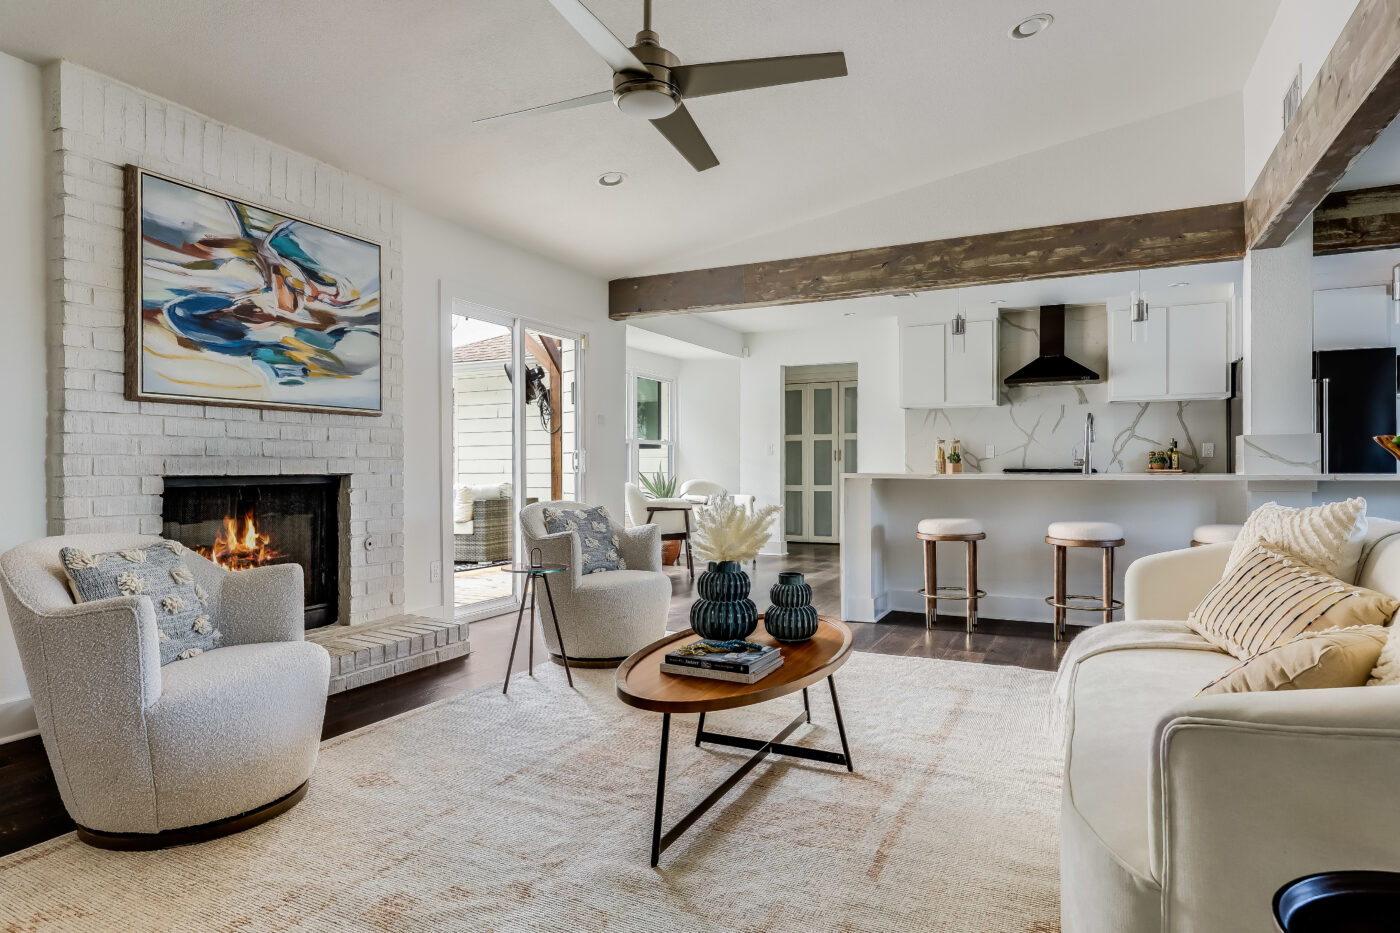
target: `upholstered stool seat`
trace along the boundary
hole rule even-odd
[[[1101,611],[1103,623],[1111,622],[1113,611],[1123,608],[1123,601],[1113,599],[1115,550],[1125,543],[1123,528],[1118,524],[1104,521],[1059,521],[1048,525],[1045,542],[1053,546],[1054,559],[1053,594],[1044,601],[1054,609],[1054,638],[1058,641],[1064,636],[1068,611]],[[1102,590],[1100,595],[1077,595],[1067,593],[1067,555],[1070,548],[1099,548],[1102,554]]]
[[[959,537],[969,535],[984,534],[985,530],[983,524],[976,519],[964,518],[933,518],[920,521],[918,525],[918,533],[922,535],[948,537]]]
[[[978,598],[988,594],[977,587],[977,542],[986,538],[983,524],[974,518],[931,518],[919,521],[916,537],[924,542],[924,587],[918,591],[925,601],[926,629],[932,629],[937,621],[937,599],[961,600],[967,605],[966,624],[968,634],[972,632],[977,623]],[[936,546],[937,542],[965,542],[966,548],[965,582],[963,586],[938,586],[937,581]]]
[[[1243,526],[1239,524],[1204,524],[1196,527],[1192,533],[1191,547],[1222,543],[1230,543],[1236,540]]]
[[[1122,527],[1114,523],[1098,521],[1060,521],[1051,523],[1047,530],[1047,537],[1069,540],[1085,540],[1102,541],[1123,539],[1124,535]]]

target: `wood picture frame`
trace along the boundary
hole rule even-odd
[[[125,387],[128,400],[375,416],[383,414],[382,247],[377,242],[132,165],[125,166]]]

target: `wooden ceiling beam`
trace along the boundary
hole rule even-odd
[[[1314,253],[1324,255],[1400,247],[1400,184],[1359,190],[1331,193],[1320,205],[1314,215]]]
[[[1400,0],[1360,0],[1246,199],[1244,208],[1249,249],[1280,247],[1295,230],[1320,205],[1356,159],[1400,113]]]
[[[1242,258],[1245,252],[1244,205],[1238,202],[798,258],[615,280],[610,283],[610,317],[615,320],[668,313],[708,311],[793,304],[898,293],[1177,266]]]

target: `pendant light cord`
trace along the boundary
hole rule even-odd
[[[643,29],[647,31],[651,31],[652,17],[652,4],[651,0],[643,0],[644,4],[644,22]]]

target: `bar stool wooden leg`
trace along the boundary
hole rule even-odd
[[[1102,564],[1102,582],[1103,604],[1105,608],[1102,614],[1102,621],[1106,624],[1112,621],[1112,606],[1114,599],[1114,560],[1115,548],[1108,547],[1103,549]]]
[[[925,602],[926,630],[932,630],[936,624],[937,616],[937,601],[935,597],[937,592],[936,549],[936,542],[927,539],[924,543],[924,580]]]
[[[969,540],[966,545],[966,592],[969,597],[966,603],[967,622],[966,626],[968,634],[972,634],[977,622],[977,612],[978,602],[976,596],[978,590],[977,573],[977,544],[975,540]]]
[[[1063,639],[1067,609],[1062,608],[1067,601],[1067,548],[1060,545],[1054,545],[1054,600],[1056,604],[1054,612],[1054,640],[1058,641]]]

